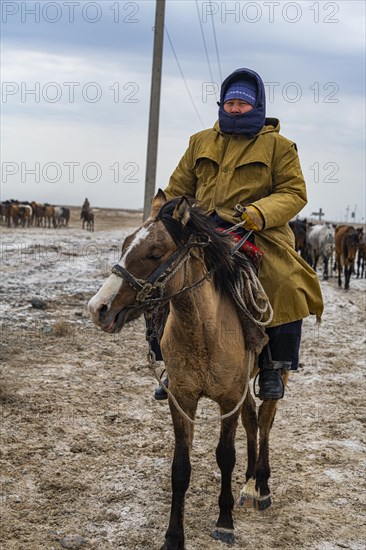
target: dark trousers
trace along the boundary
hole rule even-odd
[[[299,351],[301,338],[302,320],[295,321],[274,327],[267,328],[266,331],[269,337],[269,346],[271,357],[273,361],[287,362],[291,363],[291,370],[297,370],[299,365]],[[259,366],[262,366],[265,352],[262,352],[259,357]]]

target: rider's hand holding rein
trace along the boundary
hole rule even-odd
[[[264,225],[264,219],[260,211],[254,206],[250,205],[251,206],[246,207],[241,215],[241,219],[246,223],[244,225],[246,230],[250,230],[259,231],[263,229]]]

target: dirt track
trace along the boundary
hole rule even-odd
[[[95,293],[119,255],[120,241],[141,222],[141,215],[118,211],[96,211],[96,233],[81,231],[77,211],[73,209],[69,229],[2,228],[3,262],[1,309],[3,317],[1,342],[3,363],[0,370],[1,442],[1,543],[4,550],[49,550],[63,547],[93,549],[158,549],[163,542],[170,506],[170,466],[173,449],[173,434],[167,405],[155,402],[152,396],[156,384],[147,366],[143,321],[132,322],[118,337],[105,334],[93,327],[86,309],[87,300]],[[322,326],[317,329],[314,319],[305,319],[300,370],[291,377],[285,399],[280,404],[271,439],[271,452],[273,507],[261,514],[235,507],[236,548],[333,550],[341,548],[365,549],[364,445],[365,407],[364,365],[365,349],[365,280],[352,279],[349,292],[337,288],[335,278],[322,284],[326,307]],[[186,550],[221,550],[226,546],[209,538],[218,515],[219,472],[214,456],[219,432],[218,409],[205,399],[200,403],[192,459],[193,472],[186,503]],[[244,429],[238,430],[234,491],[237,498],[244,479],[246,452]],[[30,303],[35,297],[46,302],[46,309],[35,309]],[[78,535],[73,544],[65,536]]]

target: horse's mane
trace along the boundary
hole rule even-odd
[[[199,239],[200,237],[205,239],[209,238],[211,244],[203,248],[205,265],[208,271],[213,270],[213,280],[215,288],[221,294],[230,295],[230,290],[239,278],[241,269],[248,267],[248,260],[242,254],[236,254],[230,257],[230,251],[233,246],[232,238],[225,235],[217,231],[218,226],[213,219],[203,212],[192,199],[187,199],[190,204],[190,217],[187,223],[183,225],[177,220],[172,217],[175,208],[182,198],[178,197],[168,201],[163,205],[158,214],[156,219],[161,220],[164,226],[174,241],[178,246],[183,246],[191,236],[195,236]]]

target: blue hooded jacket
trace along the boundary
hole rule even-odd
[[[265,90],[263,82],[259,75],[255,72],[249,69],[244,68],[240,68],[231,73],[222,83],[220,94],[219,113],[219,125],[222,132],[232,134],[244,135],[250,137],[255,136],[265,124]],[[256,85],[257,91],[257,96],[255,106],[251,110],[246,113],[237,115],[232,115],[224,111],[224,99],[226,91],[232,83],[241,80],[249,80],[253,81]]]

